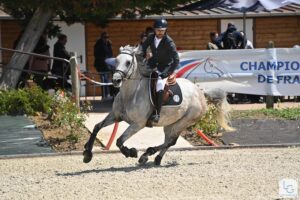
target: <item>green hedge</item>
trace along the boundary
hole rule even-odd
[[[59,90],[53,95],[50,95],[39,87],[28,88],[15,90],[4,90],[0,91],[0,115],[24,115],[24,114],[33,116],[39,113],[43,113],[48,115],[47,119],[51,121],[53,125],[60,127],[64,127],[72,131],[80,127],[84,127],[85,115],[85,111],[89,108],[88,104],[80,110],[71,99],[71,97],[66,92]]]
[[[33,87],[33,88],[20,89],[16,90],[4,90],[0,91],[0,114],[17,115],[27,114],[28,115],[33,115],[37,112],[49,113],[53,101],[51,96],[49,96],[47,92],[43,91],[41,88],[37,87]]]

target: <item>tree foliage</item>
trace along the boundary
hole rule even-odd
[[[164,12],[171,12],[175,8],[177,4],[188,2],[188,0],[54,0],[0,0],[1,7],[9,14],[18,19],[23,19],[24,24],[28,23],[33,14],[38,7],[43,7],[48,9],[52,9],[55,11],[53,17],[56,17],[70,24],[77,22],[92,22],[101,26],[105,26],[109,19],[119,15],[125,18],[135,18],[153,14],[160,14]]]
[[[25,31],[22,36],[16,48],[25,51],[31,52],[34,48],[38,40],[42,33],[46,28],[50,37],[55,36],[59,31],[59,27],[55,26],[51,21],[56,18],[69,24],[77,22],[92,22],[103,27],[107,24],[109,19],[117,16],[121,16],[125,18],[141,17],[152,14],[160,14],[164,12],[170,12],[175,8],[177,4],[187,2],[187,0],[0,0],[0,8],[17,19],[22,19],[23,27]],[[29,56],[14,53],[3,74],[0,80],[0,88],[8,88],[15,87],[26,62],[28,61]],[[10,70],[12,67],[16,68],[20,71],[14,71]]]

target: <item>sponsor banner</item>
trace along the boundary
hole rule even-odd
[[[296,96],[300,95],[300,48],[275,48],[271,49],[250,49],[228,50],[193,51],[185,51],[180,53],[180,66],[176,71],[178,77],[186,78],[194,82],[204,89],[219,88],[223,89],[228,92],[264,95],[283,96]]]

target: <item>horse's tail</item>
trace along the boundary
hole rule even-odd
[[[209,90],[204,92],[204,94],[208,102],[209,103],[213,103],[217,109],[217,120],[218,124],[225,130],[228,131],[232,131],[236,130],[232,127],[231,126],[229,115],[229,104],[227,101],[226,95],[225,91],[224,91],[220,89],[212,89],[214,90]]]

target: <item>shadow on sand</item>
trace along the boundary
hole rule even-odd
[[[92,106],[92,110],[88,112],[106,113],[110,112],[112,109],[113,99],[108,99],[110,100],[90,100],[91,106]]]
[[[135,166],[122,167],[118,168],[112,167],[104,169],[95,169],[87,170],[76,172],[68,172],[64,173],[56,172],[56,175],[59,176],[79,176],[85,174],[95,173],[108,172],[129,172],[146,169],[157,168],[169,168],[178,166],[178,163],[176,162],[165,164],[167,165],[159,166],[155,165],[154,162],[149,162],[144,165],[140,165],[138,164]]]

